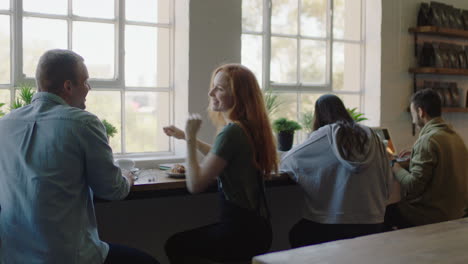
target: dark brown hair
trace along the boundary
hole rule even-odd
[[[441,99],[437,92],[434,90],[429,88],[425,88],[427,89],[420,90],[413,95],[411,99],[411,103],[412,102],[415,109],[421,108],[423,110],[432,118],[441,116],[442,109],[441,106]]]
[[[339,151],[343,158],[350,160],[356,151],[360,153],[364,152],[364,147],[368,140],[368,136],[364,129],[357,124],[351,117],[340,98],[332,94],[327,94],[320,97],[315,104],[314,123],[313,127],[314,131],[326,125],[333,124],[337,124],[339,128],[336,139]]]

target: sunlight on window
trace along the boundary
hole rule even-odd
[[[352,40],[361,40],[361,0],[334,0],[334,9],[333,30],[334,38]]]
[[[169,110],[169,93],[134,92],[127,92],[125,97],[126,103],[125,107],[126,121],[127,125],[126,130],[127,153],[144,152],[167,151],[169,150],[169,138],[163,134],[162,127],[169,124],[168,116]]]
[[[29,77],[34,77],[36,68],[39,58],[46,50],[59,48],[62,49],[67,49],[67,24],[65,20],[25,17],[23,21],[23,72]]]
[[[140,26],[131,26],[127,25],[125,31],[126,41],[125,39],[126,51],[126,63],[125,67],[126,75],[126,85],[133,87],[157,87],[155,86],[167,87],[169,80],[169,74],[167,65],[169,65],[169,44],[169,30]],[[165,66],[163,68],[158,68],[158,62]],[[158,57],[166,58],[167,61],[159,59]]]
[[[361,51],[360,53],[361,46],[358,44],[354,44],[334,42],[333,49],[334,50],[333,57],[333,90],[360,91],[361,77]]]
[[[66,15],[67,14],[68,2],[67,0],[39,0],[41,1],[35,0],[23,0],[23,10],[29,12],[43,13],[50,14]]]
[[[120,91],[104,91],[92,90],[87,94],[86,105],[86,110],[94,114],[101,120],[106,119],[110,123],[117,128],[117,132],[114,136],[109,139],[112,149],[114,153],[121,153],[121,101],[120,97],[121,93]]]
[[[5,105],[2,107],[0,107],[0,112],[6,113],[9,112],[10,106],[10,91],[6,89],[8,89],[9,88],[3,89],[4,88],[0,89],[0,103],[2,103]]]
[[[86,17],[107,18],[115,18],[114,11],[114,0],[101,0],[95,1],[97,0],[73,0],[73,14],[80,16]]]
[[[249,68],[255,75],[260,86],[262,86],[262,42],[263,36],[252,35],[242,34],[242,46],[247,48],[243,48],[241,58],[242,64]]]
[[[294,35],[298,33],[297,28],[298,5],[298,1],[282,0],[272,0],[272,15],[271,22],[272,24],[271,29],[272,33],[285,34],[290,34]]]
[[[10,0],[0,0],[0,9],[8,10],[10,7]]]
[[[242,29],[249,31],[262,32],[263,16],[263,0],[242,0]]]
[[[297,83],[297,40],[290,38],[272,37],[271,40],[271,81],[279,83]]]
[[[302,0],[301,5],[301,34],[305,36],[318,37],[326,37],[327,29],[327,0]]]
[[[115,51],[114,30],[115,26],[112,24],[84,22],[73,22],[73,50],[83,57],[88,68],[90,78],[99,79],[110,79],[114,77],[114,61]]]
[[[286,118],[294,120],[297,120],[297,94],[295,93],[277,93],[277,95],[279,95],[281,99],[281,104],[278,108],[278,109],[272,116],[272,121],[273,121],[278,118]]]
[[[129,0],[125,2],[126,14],[126,20],[159,23],[169,23],[169,5],[171,0],[139,0],[137,1],[133,0]]]
[[[305,40],[301,40],[301,82],[311,84],[326,84],[326,41]]]
[[[11,63],[10,56],[10,16],[0,15],[0,72],[0,84],[10,84],[10,67]]]

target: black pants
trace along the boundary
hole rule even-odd
[[[383,228],[383,224],[321,224],[304,219],[302,219],[293,226],[289,234],[289,238],[292,249],[293,248],[309,245],[317,244],[336,240],[352,238],[381,232]]]
[[[109,244],[109,252],[104,264],[158,264],[160,263],[151,256],[146,253],[136,249],[120,245],[114,244]]]
[[[396,229],[400,229],[407,228],[415,226],[412,224],[402,215],[400,209],[399,211],[398,203],[397,203],[390,205],[386,207],[385,219],[384,222],[384,230],[387,231],[391,231]]]
[[[272,240],[272,230],[269,221],[260,216],[255,213],[239,207],[227,201],[222,201],[222,207],[221,222],[214,224],[205,226],[176,234],[169,238],[165,246],[165,250],[171,264],[188,263],[199,263],[200,259],[210,260],[219,262],[228,261],[235,261],[250,260],[253,256],[265,253],[269,250]]]

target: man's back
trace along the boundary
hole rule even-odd
[[[0,177],[0,236],[2,240],[2,254],[6,263],[102,263],[106,257],[108,249],[107,244],[99,240],[93,206],[93,193],[105,199],[122,199],[128,194],[129,188],[128,182],[120,176],[120,172],[112,163],[112,153],[108,145],[102,125],[95,116],[85,111],[66,105],[58,96],[48,93],[37,93],[32,104],[12,112],[0,120],[0,132],[3,136],[0,140],[0,169],[2,173]]]
[[[468,152],[461,137],[439,118],[435,118],[422,129],[420,136],[414,147],[410,167],[411,174],[407,174],[403,177],[400,176],[403,190],[405,190],[404,201],[400,206],[402,212],[412,224],[420,225],[455,219],[462,217],[464,213],[464,209],[466,205],[468,188]]]

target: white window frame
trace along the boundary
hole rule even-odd
[[[173,106],[174,98],[173,94],[174,86],[174,24],[175,10],[173,1],[169,1],[169,23],[155,23],[125,20],[125,0],[114,0],[114,19],[100,18],[92,18],[73,15],[72,11],[73,1],[80,1],[78,0],[68,0],[68,9],[66,15],[47,14],[23,11],[23,0],[10,0],[10,11],[0,10],[0,14],[6,15],[10,15],[10,56],[11,60],[10,71],[10,84],[0,84],[0,89],[8,88],[10,91],[10,102],[14,102],[16,98],[15,87],[23,83],[28,83],[35,87],[35,78],[27,77],[23,74],[23,17],[27,16],[29,17],[53,19],[59,19],[67,22],[67,35],[68,49],[72,50],[73,22],[78,21],[100,23],[114,24],[115,28],[115,36],[114,73],[114,77],[110,79],[96,79],[90,78],[89,82],[93,90],[106,91],[120,91],[121,103],[121,153],[114,153],[116,157],[148,158],[155,157],[168,156],[174,153],[174,147],[172,141],[169,140],[169,151],[151,152],[143,153],[126,153],[125,130],[125,92],[165,92],[169,93],[170,104],[168,109],[170,123],[174,118]],[[165,87],[133,87],[125,85],[125,25],[143,26],[169,29],[169,86]]]
[[[310,37],[301,35],[301,0],[293,0],[298,2],[298,13],[297,20],[298,28],[296,35],[271,33],[272,0],[263,0],[263,23],[262,32],[242,30],[242,35],[263,36],[262,83],[263,88],[269,87],[272,91],[279,94],[284,93],[296,93],[297,97],[297,115],[300,115],[302,108],[302,103],[300,99],[302,93],[333,93],[339,95],[359,95],[359,101],[360,109],[363,109],[364,105],[363,99],[364,91],[365,63],[365,14],[366,0],[361,0],[361,23],[360,21],[361,35],[360,40],[350,40],[333,38],[333,0],[327,0],[327,31],[325,37]],[[360,68],[360,89],[357,91],[352,91],[334,90],[332,74],[333,66],[333,51],[332,47],[335,42],[340,43],[346,43],[359,44],[361,49]],[[271,37],[285,37],[297,40],[297,63],[296,68],[297,70],[296,83],[275,83],[270,80],[271,42]],[[317,40],[326,42],[326,63],[325,84],[307,84],[301,83],[301,40]],[[299,120],[299,116],[295,117]]]

